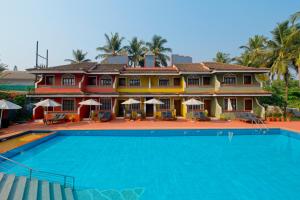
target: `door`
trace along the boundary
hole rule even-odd
[[[125,105],[121,104],[125,101],[123,100],[118,100],[118,105],[117,103],[118,107],[118,110],[117,117],[124,117],[124,113]]]
[[[176,116],[182,116],[181,109],[181,100],[174,100],[174,107],[176,110]]]
[[[252,111],[253,109],[253,103],[252,99],[245,99],[244,102],[244,110],[247,111]]]
[[[207,110],[208,114],[208,116],[211,116],[211,100],[205,99],[204,102],[204,110]]]

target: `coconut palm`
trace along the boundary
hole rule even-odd
[[[3,63],[2,64],[0,59],[0,72],[1,72],[7,69],[7,65]]]
[[[129,65],[133,66],[134,67],[139,66],[141,62],[144,58],[144,55],[147,50],[147,49],[145,46],[145,42],[141,40],[140,39],[139,41],[137,37],[133,37],[131,41],[129,41],[129,45],[124,47],[125,48],[129,56]]]
[[[266,57],[265,52],[267,45],[267,39],[265,36],[259,35],[255,35],[254,37],[250,37],[247,44],[239,47],[241,48],[239,49],[243,49],[244,51],[240,57],[235,58],[235,59],[237,62],[238,63],[244,63],[245,66],[258,67],[266,67],[268,63],[266,59],[269,57]]]
[[[229,54],[222,52],[218,51],[220,52],[217,52],[215,58],[212,59],[216,62],[225,63],[229,63],[233,60],[230,58],[230,54]]]
[[[86,59],[87,52],[85,53],[83,53],[83,51],[79,49],[75,50],[72,51],[73,57],[73,59],[65,59],[66,62],[70,62],[72,64],[76,63],[89,62],[90,60],[91,59]]]
[[[291,14],[290,21],[292,24],[293,26],[297,21],[298,20],[300,19],[300,11],[297,12],[292,15]]]
[[[167,42],[167,40],[158,35],[154,35],[152,38],[151,42],[147,42],[146,45],[150,51],[154,54],[155,58],[155,65],[158,66],[167,66],[167,61],[171,60],[170,59],[170,57],[166,54],[172,52],[171,48],[166,47],[164,46]]]
[[[102,58],[106,58],[110,56],[113,56],[120,55],[124,52],[124,48],[122,47],[122,43],[124,39],[124,37],[120,37],[118,33],[111,33],[111,35],[105,34],[106,45],[96,48],[97,52],[98,51],[104,52],[96,56],[96,59]]]
[[[275,29],[271,32],[273,36],[272,40],[268,41],[268,54],[271,55],[273,61],[271,67],[271,73],[276,75],[278,79],[279,78],[283,78],[285,85],[285,100],[287,103],[288,97],[288,93],[290,74],[290,69],[293,65],[293,61],[295,54],[295,49],[299,48],[296,44],[300,37],[300,33],[299,29],[295,29],[294,27],[289,25],[289,21],[284,21],[286,22],[279,23]]]

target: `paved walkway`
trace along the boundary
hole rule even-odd
[[[113,120],[109,122],[86,122],[86,121],[71,123],[65,123],[50,125],[46,125],[39,123],[33,122],[17,125],[10,126],[9,128],[4,129],[0,129],[0,135],[15,134],[29,130],[93,130],[100,129],[98,130],[111,129],[202,129],[213,128],[217,129],[224,128],[260,128],[261,126],[255,124],[251,124],[239,121],[232,121],[228,122],[218,121],[203,122],[195,121],[180,120],[172,121],[150,121],[152,120],[138,121]],[[296,131],[300,133],[300,121],[296,121],[292,122],[269,122],[265,125],[269,128],[281,128]]]

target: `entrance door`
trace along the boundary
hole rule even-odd
[[[207,110],[208,114],[208,116],[211,116],[211,100],[206,99],[205,101],[204,99],[204,110]]]
[[[182,116],[181,109],[181,103],[182,105],[181,100],[174,100],[174,107],[176,110],[176,116]]]
[[[125,105],[121,104],[125,101],[123,100],[119,100],[116,102],[118,102],[117,106],[118,104],[118,110],[117,117],[124,117],[124,113]]]
[[[252,111],[253,109],[253,103],[252,99],[245,99],[244,102],[244,110],[247,111]]]

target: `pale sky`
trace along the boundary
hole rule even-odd
[[[200,61],[211,60],[217,51],[227,52],[234,56],[238,55],[240,51],[238,47],[246,43],[249,37],[259,33],[270,37],[270,32],[278,22],[282,22],[295,12],[300,10],[300,0],[294,0],[197,0],[88,0],[82,1],[75,0],[1,0],[0,7],[0,22],[1,26],[0,37],[0,56],[1,62],[8,64],[11,70],[15,64],[21,70],[35,65],[35,44],[38,39],[40,43],[40,53],[45,54],[46,49],[49,49],[49,66],[65,64],[64,59],[71,58],[72,49],[81,49],[88,52],[88,58],[93,60],[97,54],[96,47],[104,45],[104,33],[117,32],[126,38],[125,42],[136,36],[148,42],[154,34],[160,35],[168,40],[168,46],[172,48],[174,53],[192,56],[195,62]]]

